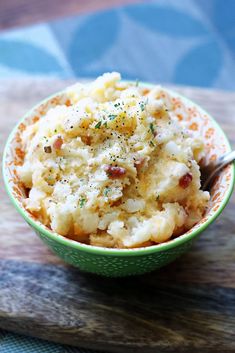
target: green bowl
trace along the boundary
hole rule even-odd
[[[106,276],[115,277],[142,274],[159,268],[171,262],[187,251],[198,236],[204,230],[215,220],[222,211],[229,200],[233,189],[235,178],[235,169],[233,164],[226,167],[215,181],[211,189],[211,199],[210,204],[203,219],[190,230],[186,233],[176,238],[161,244],[152,246],[132,249],[113,249],[93,246],[80,243],[66,238],[50,230],[33,217],[23,206],[22,202],[25,197],[25,192],[23,188],[20,184],[15,171],[16,166],[20,161],[22,157],[18,152],[20,147],[20,136],[25,125],[29,124],[36,119],[43,116],[47,110],[56,105],[61,104],[65,104],[68,99],[66,95],[66,91],[62,91],[46,99],[33,108],[30,112],[25,115],[13,130],[8,139],[5,147],[3,159],[3,175],[6,188],[12,202],[15,207],[25,220],[48,247],[56,254],[67,263],[77,267],[84,271]],[[208,149],[206,155],[206,163],[220,155],[231,150],[229,143],[224,133],[221,128],[212,117],[197,105],[184,97],[168,89],[164,89],[165,92],[170,93],[173,106],[181,121],[182,117],[180,111],[186,111],[189,118],[188,125],[195,133],[199,133],[206,140],[206,144]],[[147,88],[153,86],[149,84],[141,83]]]

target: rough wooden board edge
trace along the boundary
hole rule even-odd
[[[25,334],[59,343],[114,352],[147,352],[152,353],[159,349],[162,353],[185,352],[235,352],[235,343],[233,329],[234,322],[235,289],[203,285],[199,284],[196,288],[190,284],[182,285],[177,280],[177,274],[174,283],[169,279],[175,277],[174,273],[168,278],[161,277],[159,271],[145,276],[133,277],[121,279],[109,279],[82,273],[72,267],[69,271],[62,266],[32,264],[15,261],[0,261],[1,276],[0,283],[0,327],[12,331]],[[58,328],[58,319],[61,324]]]

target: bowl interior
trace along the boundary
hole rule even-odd
[[[32,215],[28,211],[24,209],[23,202],[25,195],[24,187],[17,177],[16,166],[23,164],[24,152],[21,145],[21,134],[27,125],[31,124],[44,116],[49,109],[57,105],[65,104],[70,106],[70,102],[64,91],[48,98],[32,109],[19,123],[12,132],[9,138],[5,149],[3,165],[3,173],[8,192],[16,207],[21,210],[25,219],[34,226],[43,230],[59,239],[63,239],[68,243],[73,243],[73,245],[88,248],[97,248],[92,246],[78,243],[60,236],[44,226]],[[196,104],[176,93],[166,89],[162,89],[161,93],[162,99],[170,99],[174,110],[180,123],[184,124],[194,135],[202,137],[205,142],[206,152],[206,156],[202,163],[207,164],[211,161],[215,160],[224,153],[230,151],[231,148],[225,135],[217,123],[202,109]],[[234,165],[228,165],[215,180],[210,190],[211,200],[203,218],[191,229],[186,233],[174,239],[168,241],[162,244],[151,246],[151,248],[157,247],[162,248],[169,244],[177,243],[181,239],[186,240],[203,229],[214,219],[218,216],[226,204],[232,191],[234,180]],[[130,249],[137,252],[139,249]],[[122,249],[118,251],[131,251]],[[152,87],[150,84],[145,87]]]

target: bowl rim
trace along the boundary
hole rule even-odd
[[[9,185],[7,176],[5,172],[6,158],[7,152],[14,136],[18,129],[19,125],[39,107],[53,98],[66,92],[67,87],[47,97],[36,104],[27,112],[23,116],[14,127],[7,139],[3,153],[2,166],[2,171],[5,188],[10,199],[16,209],[29,225],[35,230],[41,234],[62,245],[73,248],[80,251],[96,255],[121,256],[132,256],[145,255],[172,249],[180,245],[187,243],[192,240],[210,225],[221,213],[227,204],[232,194],[235,183],[235,163],[231,164],[231,178],[229,186],[226,191],[225,195],[218,208],[213,214],[209,216],[207,220],[198,226],[196,225],[192,227],[190,233],[185,233],[173,239],[171,239],[166,242],[145,247],[125,249],[100,247],[82,243],[72,240],[52,231],[41,223],[31,218],[26,210],[22,208],[19,201],[14,196]],[[179,97],[187,104],[192,104],[198,109],[207,115],[215,128],[222,134],[228,152],[233,150],[225,133],[216,120],[208,112],[193,101],[173,90],[167,88],[163,86],[162,88],[171,95],[175,95]],[[138,85],[146,87],[155,87],[156,84],[141,81]],[[122,82],[135,83],[134,81],[122,80]]]

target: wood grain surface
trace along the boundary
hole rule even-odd
[[[100,10],[113,7],[114,6],[140,2],[142,0],[70,0],[22,0],[0,0],[0,30],[18,26],[23,26],[38,23],[36,22],[53,20],[65,16],[71,16],[93,11]]]
[[[0,328],[72,345],[116,352],[206,352],[235,352],[235,198],[233,194],[230,203],[216,222],[206,230],[191,251],[172,264],[158,271],[144,276],[122,279],[107,279],[82,273],[78,270],[65,265],[51,253],[16,212],[5,193],[1,176],[0,191],[0,218],[1,223],[0,244]],[[66,81],[42,80],[6,81],[0,80],[0,148],[1,152],[7,136],[15,123],[30,107],[41,99],[67,85]],[[198,102],[221,123],[234,147],[235,143],[235,94],[216,91],[177,87],[177,90]]]

